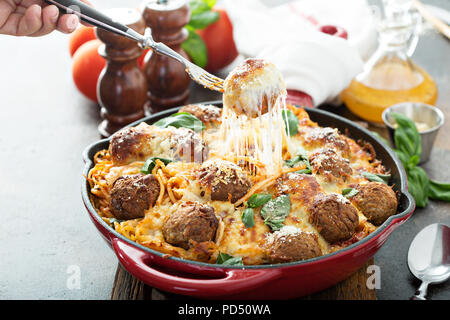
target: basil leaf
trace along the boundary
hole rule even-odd
[[[395,120],[398,126],[395,130],[394,135],[395,147],[402,152],[409,158],[415,155],[420,156],[422,151],[421,148],[421,138],[414,121],[402,114],[396,113],[390,113]]]
[[[160,120],[154,123],[154,125],[159,127],[166,128],[170,126],[177,128],[183,127],[191,129],[197,132],[205,129],[206,128],[202,121],[197,118],[193,115],[189,113],[185,112],[176,113]]]
[[[247,228],[251,228],[255,225],[254,216],[254,210],[251,208],[246,208],[243,212],[241,217],[242,221]]]
[[[421,167],[415,167],[407,171],[408,181],[408,190],[414,198],[417,206],[421,207],[425,207],[428,202],[429,188],[430,182],[428,177],[426,173]]]
[[[278,197],[267,202],[261,209],[261,215],[263,218],[265,224],[270,226],[273,231],[276,231],[281,229],[283,225],[284,220],[288,215],[290,211],[290,200],[289,195],[282,195]]]
[[[408,161],[405,166],[407,169],[411,169],[415,167],[419,164],[420,160],[420,157],[417,155],[413,155]]]
[[[207,27],[209,25],[215,22],[219,19],[219,12],[213,11],[206,11],[191,16],[189,23],[189,27],[190,26],[196,29],[203,29]]]
[[[430,180],[428,195],[429,197],[435,200],[440,200],[448,202],[450,202],[450,183],[444,183],[433,180]]]
[[[295,172],[297,173],[304,174],[308,174],[312,173],[311,165],[310,164],[307,155],[301,152],[298,152],[295,157],[289,160],[286,160],[285,163],[288,167],[294,168],[295,166],[299,166],[303,164],[306,165],[306,168]]]
[[[249,199],[247,202],[247,207],[250,208],[256,208],[261,206],[268,202],[268,201],[272,199],[272,195],[270,194],[253,194]]]
[[[284,227],[284,219],[282,220],[271,220],[265,221],[265,224],[269,226],[273,231],[277,231]]]
[[[115,230],[115,226],[114,222],[116,222],[120,224],[120,223],[124,221],[125,220],[119,220],[115,218],[109,218],[109,222],[112,228]]]
[[[220,251],[216,260],[216,264],[229,265],[241,265],[243,264],[242,259],[242,257],[234,257],[225,253],[222,253]]]
[[[297,134],[298,130],[299,121],[296,115],[290,110],[282,110],[282,116],[285,124],[286,132],[288,135],[293,136]]]
[[[201,0],[208,5],[211,10],[215,5],[217,1],[218,0]]]
[[[311,169],[307,168],[303,169],[300,170],[294,172],[296,173],[301,174],[310,174],[312,173]]]
[[[388,140],[387,140],[379,134],[377,132],[373,131],[371,131],[372,134],[383,142],[385,145],[390,147],[390,144]]]
[[[156,160],[160,160],[161,161],[166,165],[172,162],[172,160],[170,159],[163,158],[157,157],[154,157],[147,159],[140,171],[141,173],[146,174],[151,174],[156,165]]]
[[[363,172],[362,175],[363,176],[370,181],[384,183],[384,184],[388,184],[389,180],[390,180],[391,176],[390,174],[385,175],[383,174],[376,174],[368,172]]]
[[[210,11],[212,7],[211,8],[208,2],[209,1],[199,0],[191,0],[189,1],[189,5],[191,12],[191,17],[203,12]]]
[[[188,28],[188,37],[182,44],[183,49],[189,56],[195,64],[202,68],[206,67],[208,60],[208,53],[206,45],[202,38],[195,32],[193,27]]]
[[[342,195],[347,198],[350,198],[354,196],[360,192],[356,189],[352,188],[344,188],[342,191]]]

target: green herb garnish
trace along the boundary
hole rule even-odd
[[[159,127],[166,128],[170,126],[177,128],[184,127],[192,130],[198,132],[203,130],[206,128],[203,122],[193,115],[187,112],[181,112],[173,114],[154,123],[154,125]]]
[[[188,38],[182,43],[182,47],[190,57],[195,64],[203,68],[207,65],[208,59],[208,55],[207,48],[203,40],[196,32],[196,30],[203,29],[218,20],[220,16],[218,12],[211,10],[215,4],[217,0],[190,0],[189,3],[191,14],[190,20],[186,27],[188,31]]]
[[[254,216],[254,212],[253,208],[246,208],[243,212],[241,217],[242,221],[247,228],[252,228],[255,224]]]
[[[263,218],[266,225],[270,226],[273,231],[280,230],[283,226],[284,221],[290,211],[290,200],[289,195],[282,195],[278,197],[267,202],[261,209],[261,215]]]
[[[290,159],[285,161],[285,163],[288,167],[293,168],[297,166],[304,165],[306,165],[306,168],[295,172],[297,173],[304,174],[308,174],[312,173],[312,171],[310,163],[307,155],[302,151],[297,151],[296,155],[292,158]]]
[[[196,33],[194,28],[188,26],[187,28],[188,34],[188,38],[182,43],[182,47],[185,52],[189,55],[194,63],[199,66],[203,68],[207,65],[208,60],[207,49],[206,45],[202,38]]]
[[[408,182],[408,190],[414,198],[418,207],[425,207],[428,203],[429,198],[436,200],[440,200],[450,202],[450,183],[440,182],[430,179],[427,174],[422,168],[418,166],[420,160],[420,156],[422,152],[421,145],[421,137],[413,120],[399,113],[389,113],[395,120],[397,124],[394,134],[395,149],[394,150],[404,166],[407,174]]]
[[[376,174],[368,172],[363,172],[362,175],[363,176],[370,181],[384,183],[384,184],[388,184],[389,181],[391,176],[390,174]]]
[[[242,258],[243,257],[234,257],[228,254],[219,252],[216,262],[216,264],[227,265],[243,265]]]
[[[272,199],[272,195],[270,194],[254,194],[248,199],[247,203],[247,207],[250,208],[256,208],[261,206],[268,202],[268,201]]]
[[[290,135],[291,136],[293,136],[297,134],[298,130],[299,121],[296,115],[290,110],[282,110],[282,115],[285,125],[286,129],[286,133]]]
[[[141,173],[146,174],[151,174],[156,165],[156,160],[160,160],[161,161],[166,165],[172,162],[172,161],[173,160],[164,158],[156,157],[152,157],[148,159],[147,159],[140,171]]]
[[[354,196],[360,192],[356,189],[352,188],[344,188],[342,191],[342,195],[347,198],[350,198]]]

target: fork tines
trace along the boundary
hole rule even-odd
[[[222,92],[223,92],[223,90],[224,80],[213,75],[207,72],[199,67],[195,65],[190,64],[186,69],[187,73],[191,76],[192,79],[206,88],[217,91]]]

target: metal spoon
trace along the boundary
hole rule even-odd
[[[450,276],[450,227],[443,224],[436,223],[428,226],[423,229],[416,235],[411,244],[408,253],[408,265],[410,270],[422,283],[414,295],[409,299],[414,300],[426,300],[427,288],[429,284],[435,284],[445,282]]]

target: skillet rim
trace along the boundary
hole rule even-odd
[[[279,264],[250,265],[234,266],[227,266],[185,259],[172,256],[168,257],[163,253],[157,251],[144,246],[127,238],[116,231],[102,219],[95,209],[91,201],[89,193],[89,184],[86,178],[82,177],[82,199],[91,216],[109,232],[119,239],[148,253],[156,255],[161,258],[173,260],[178,263],[184,263],[191,264],[198,267],[212,268],[226,270],[236,269],[240,270],[253,269],[263,269],[291,267],[322,262],[337,258],[343,255],[349,254],[365,244],[373,240],[391,228],[395,226],[394,220],[407,220],[413,212],[415,208],[415,203],[413,198],[407,189],[407,178],[405,170],[401,162],[392,149],[386,146],[380,139],[358,124],[330,112],[314,108],[299,106],[305,109],[308,114],[315,113],[330,119],[340,122],[353,129],[362,133],[361,139],[371,140],[377,142],[373,147],[377,150],[379,148],[386,152],[396,166],[399,173],[400,185],[399,191],[400,197],[404,196],[407,202],[404,210],[390,217],[373,232],[364,238],[344,248],[331,253],[310,259]],[[82,154],[85,165],[83,169],[83,175],[87,177],[89,171],[93,165],[91,158],[97,151],[108,148],[102,146],[109,143],[111,136],[93,143],[86,147]],[[183,106],[179,106],[144,117],[124,127],[133,127],[143,122],[152,123],[160,119],[176,112]],[[222,101],[216,100],[196,103],[191,104],[210,104],[221,107]]]

